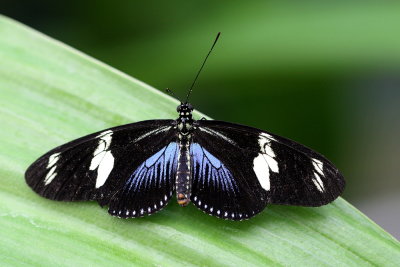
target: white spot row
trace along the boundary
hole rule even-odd
[[[249,218],[248,214],[236,213],[232,212],[230,213],[227,211],[216,210],[215,214],[216,213],[219,217],[222,213],[225,220],[226,219],[230,219],[228,218],[235,219],[236,216],[240,218],[239,220],[243,220],[244,219]],[[205,203],[203,207],[200,205],[202,204],[201,200],[198,200],[197,196],[194,196],[193,200],[194,204],[195,202],[199,208],[204,212],[212,216],[215,216],[213,207],[210,207],[207,211],[208,205],[206,204]],[[255,213],[253,210],[253,214],[255,214]]]
[[[153,213],[158,212],[166,203],[167,205],[168,196],[164,195],[163,199],[166,201],[160,200],[159,205],[159,207],[156,203],[152,206],[150,206],[146,208],[142,208],[138,211],[134,210],[125,210],[127,211],[119,210],[114,210],[110,211],[111,214],[121,218],[138,217],[142,217],[146,215],[146,214],[149,215]],[[173,191],[169,191],[169,196],[171,197],[173,193]],[[123,215],[124,213],[124,216],[120,216]]]
[[[127,217],[131,216],[134,217],[142,217],[147,214],[148,215],[149,215],[160,210],[164,205],[164,201],[160,201],[160,206],[157,206],[157,204],[154,204],[153,207],[142,208],[139,210],[138,211],[134,210],[127,210],[124,212],[121,210],[118,211],[116,210],[111,211],[111,214],[116,215],[119,217],[123,217],[120,215],[124,214],[124,218]]]
[[[57,168],[56,164],[58,161],[60,157],[60,153],[55,153],[51,155],[50,156],[48,160],[47,169],[50,169],[46,175],[45,179],[44,180],[45,185],[46,185],[50,184],[57,174],[56,169]]]

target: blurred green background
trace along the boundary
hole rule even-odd
[[[347,179],[345,198],[396,237],[400,238],[400,52],[400,2],[393,1],[196,1],[33,1],[3,0],[0,5],[1,13],[28,25],[137,78],[161,90],[169,86],[183,99],[218,30],[223,34],[198,82],[190,102],[202,112],[214,118],[253,126],[293,139],[322,153],[334,162]]]

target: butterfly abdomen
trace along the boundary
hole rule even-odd
[[[190,135],[185,135],[179,134],[179,149],[177,170],[176,177],[176,190],[177,200],[179,205],[184,206],[188,205],[190,201],[191,187],[191,176],[190,161],[191,163],[190,154]]]

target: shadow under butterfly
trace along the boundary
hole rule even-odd
[[[83,137],[53,149],[35,161],[25,173],[26,182],[38,194],[49,199],[63,201],[73,201],[96,200],[102,206],[108,206],[110,215],[124,218],[139,217],[152,214],[162,209],[175,193],[180,206],[186,206],[191,202],[207,214],[230,220],[241,220],[250,218],[261,212],[269,204],[320,206],[332,202],[343,192],[345,185],[344,179],[335,166],[322,155],[296,142],[259,129],[221,121],[209,120],[193,120],[192,115],[193,107],[188,101],[193,87],[220,35],[219,32],[188,92],[185,102],[181,102],[177,109],[179,116],[177,120],[150,120],[115,127]]]

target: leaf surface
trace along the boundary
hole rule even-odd
[[[299,265],[356,266],[365,265],[394,266],[400,262],[400,243],[341,198],[329,205],[318,208],[271,206],[258,216],[248,221],[238,222],[225,221],[203,214],[192,205],[182,209],[174,201],[161,212],[150,217],[124,220],[109,216],[106,211],[93,202],[68,203],[47,200],[34,193],[25,183],[24,173],[29,164],[51,148],[92,132],[121,124],[148,119],[176,118],[177,101],[151,87],[38,32],[5,17],[0,17],[0,205],[0,262],[5,265],[68,266],[109,265],[124,264],[174,266],[178,265],[228,266]]]

